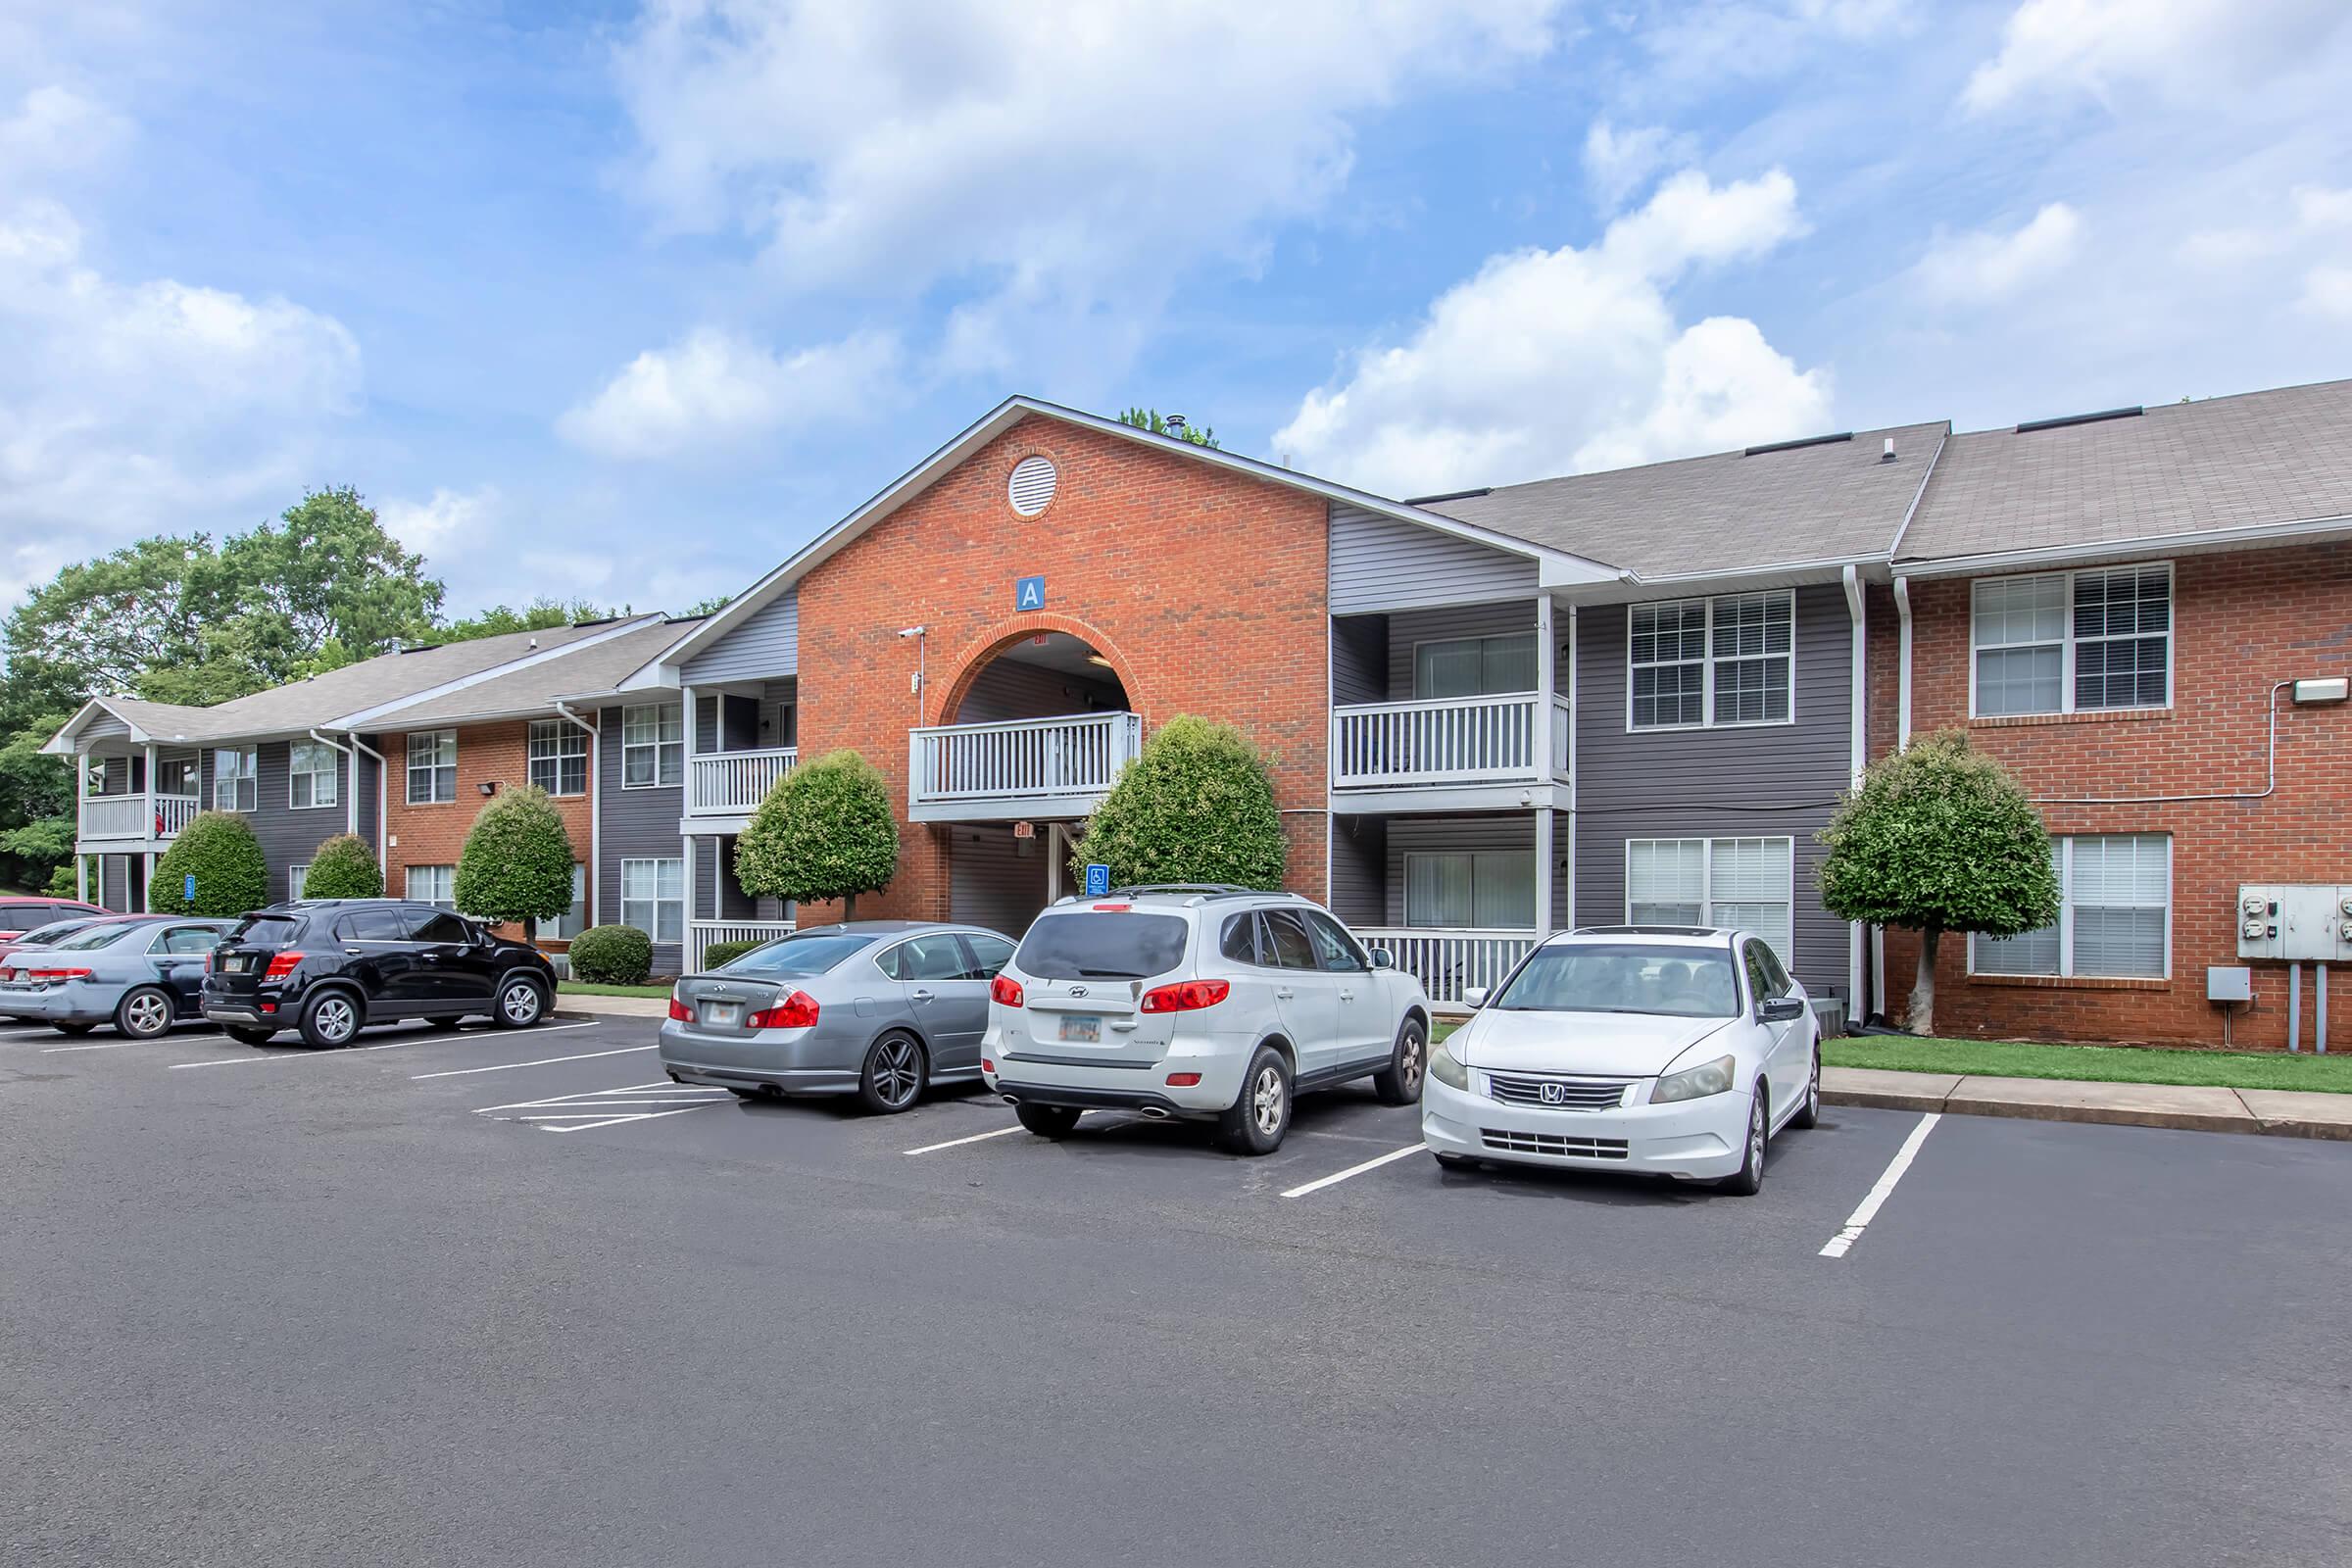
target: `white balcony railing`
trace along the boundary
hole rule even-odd
[[[1539,694],[1526,694],[1348,706],[1333,710],[1331,737],[1332,780],[1335,789],[1493,782],[1527,782],[1567,776],[1570,757],[1570,706],[1564,698],[1551,698],[1553,717],[1548,773],[1538,758],[1537,724]]]
[[[909,807],[916,819],[942,820],[966,810],[981,815],[1050,814],[1058,807],[1080,814],[1091,809],[1141,749],[1143,725],[1139,715],[1121,711],[980,724],[919,728],[910,732]]]
[[[1494,988],[1533,947],[1537,934],[1528,930],[1491,929],[1379,928],[1356,927],[1353,934],[1368,947],[1387,949],[1400,969],[1418,978],[1435,1004],[1455,1010],[1465,1005],[1462,994],[1470,987]]]
[[[707,954],[711,947],[723,943],[763,942],[789,935],[797,928],[792,922],[703,920],[688,921],[688,933],[682,972],[699,972],[707,966]]]
[[[165,840],[176,837],[201,807],[198,796],[137,794],[84,797],[81,802],[79,836],[85,840]]]
[[[688,814],[744,815],[756,809],[780,778],[798,763],[797,748],[778,748],[697,756],[690,760],[686,808]]]

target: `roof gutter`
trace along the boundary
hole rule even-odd
[[[2014,567],[2052,566],[2132,557],[2258,547],[2338,535],[2352,536],[2352,514],[2229,528],[2078,543],[2058,546],[1895,563],[1896,574],[1927,578],[1972,575]]]
[[[588,778],[591,820],[591,858],[583,880],[588,908],[588,921],[591,926],[601,923],[599,907],[602,859],[601,837],[604,793],[601,776],[601,730],[599,725],[589,723],[564,701],[559,700],[555,705],[558,712],[589,736]]]

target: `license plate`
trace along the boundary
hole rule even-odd
[[[739,1004],[705,1004],[703,1011],[703,1022],[707,1025],[718,1027],[734,1027],[739,1023],[741,1016],[741,1007]]]
[[[1102,1017],[1092,1015],[1064,1015],[1061,1020],[1060,1037],[1064,1042],[1101,1043]]]
[[[249,965],[249,959],[243,956],[229,956],[221,959],[220,966],[223,973],[243,973]]]

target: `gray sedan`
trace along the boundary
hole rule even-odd
[[[659,1038],[662,1063],[674,1081],[726,1087],[745,1099],[786,1094],[855,1094],[870,1111],[900,1112],[914,1104],[927,1084],[977,1080],[992,980],[1015,949],[1011,939],[981,927],[905,921],[863,921],[805,930],[742,955],[714,971],[680,978]]]
[[[209,956],[232,922],[169,916],[107,919],[43,948],[14,951],[0,973],[0,1014],[50,1024],[67,1035],[82,1035],[109,1021],[128,1039],[154,1039],[177,1021],[200,1016],[199,998]]]

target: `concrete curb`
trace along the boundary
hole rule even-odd
[[[2011,1078],[1824,1067],[1822,1096],[1828,1103],[1895,1109],[2188,1130],[2352,1141],[2352,1095]]]

